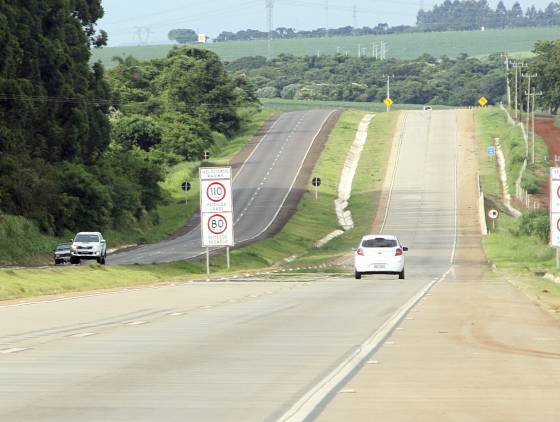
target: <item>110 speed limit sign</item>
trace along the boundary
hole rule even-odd
[[[231,184],[231,167],[200,168],[200,203],[202,222],[201,226],[202,242],[202,247],[207,247],[234,246],[232,189]]]

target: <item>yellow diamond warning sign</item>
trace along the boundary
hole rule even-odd
[[[389,98],[387,98],[383,101],[386,106],[386,107],[390,107],[393,103],[393,100],[392,99],[388,97]]]
[[[482,107],[486,106],[488,102],[487,97],[486,99],[483,95],[479,100],[478,102]]]

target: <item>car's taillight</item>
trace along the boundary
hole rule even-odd
[[[397,248],[395,254],[395,256],[402,256],[403,254],[403,252],[401,248]]]
[[[364,250],[362,248],[358,248],[356,252],[358,254],[356,255],[364,256]]]

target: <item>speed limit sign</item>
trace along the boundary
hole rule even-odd
[[[201,226],[202,242],[202,247],[234,246],[232,189],[231,178],[231,167],[208,167],[200,169],[200,203],[202,222]]]
[[[205,247],[209,246],[213,247],[226,246],[234,246],[233,223],[232,213],[206,213],[202,215],[202,226],[203,246]]]
[[[496,220],[498,218],[499,214],[498,210],[494,208],[493,208],[488,211],[488,217],[493,220]]]

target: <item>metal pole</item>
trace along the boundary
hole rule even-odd
[[[532,98],[532,164],[536,163],[535,162],[535,93],[536,95],[535,90],[533,87]]]
[[[188,192],[185,188],[185,205],[188,205]]]
[[[515,119],[517,122],[518,118],[518,67],[517,63],[518,62],[514,63],[515,73],[515,95],[514,99],[515,103]]]
[[[315,198],[317,201],[318,197],[318,187],[319,186],[315,185]]]
[[[206,251],[206,265],[207,275],[210,275],[210,258],[209,249],[207,246]]]
[[[555,248],[556,250],[556,268],[559,269],[560,269],[560,250],[559,248]]]
[[[390,75],[388,75],[387,78],[387,97],[385,98],[390,98]],[[391,111],[390,110],[390,106],[387,106],[387,112]]]
[[[230,268],[230,248],[228,245],[227,250],[227,254],[226,252],[227,260],[227,268],[229,272]]]

